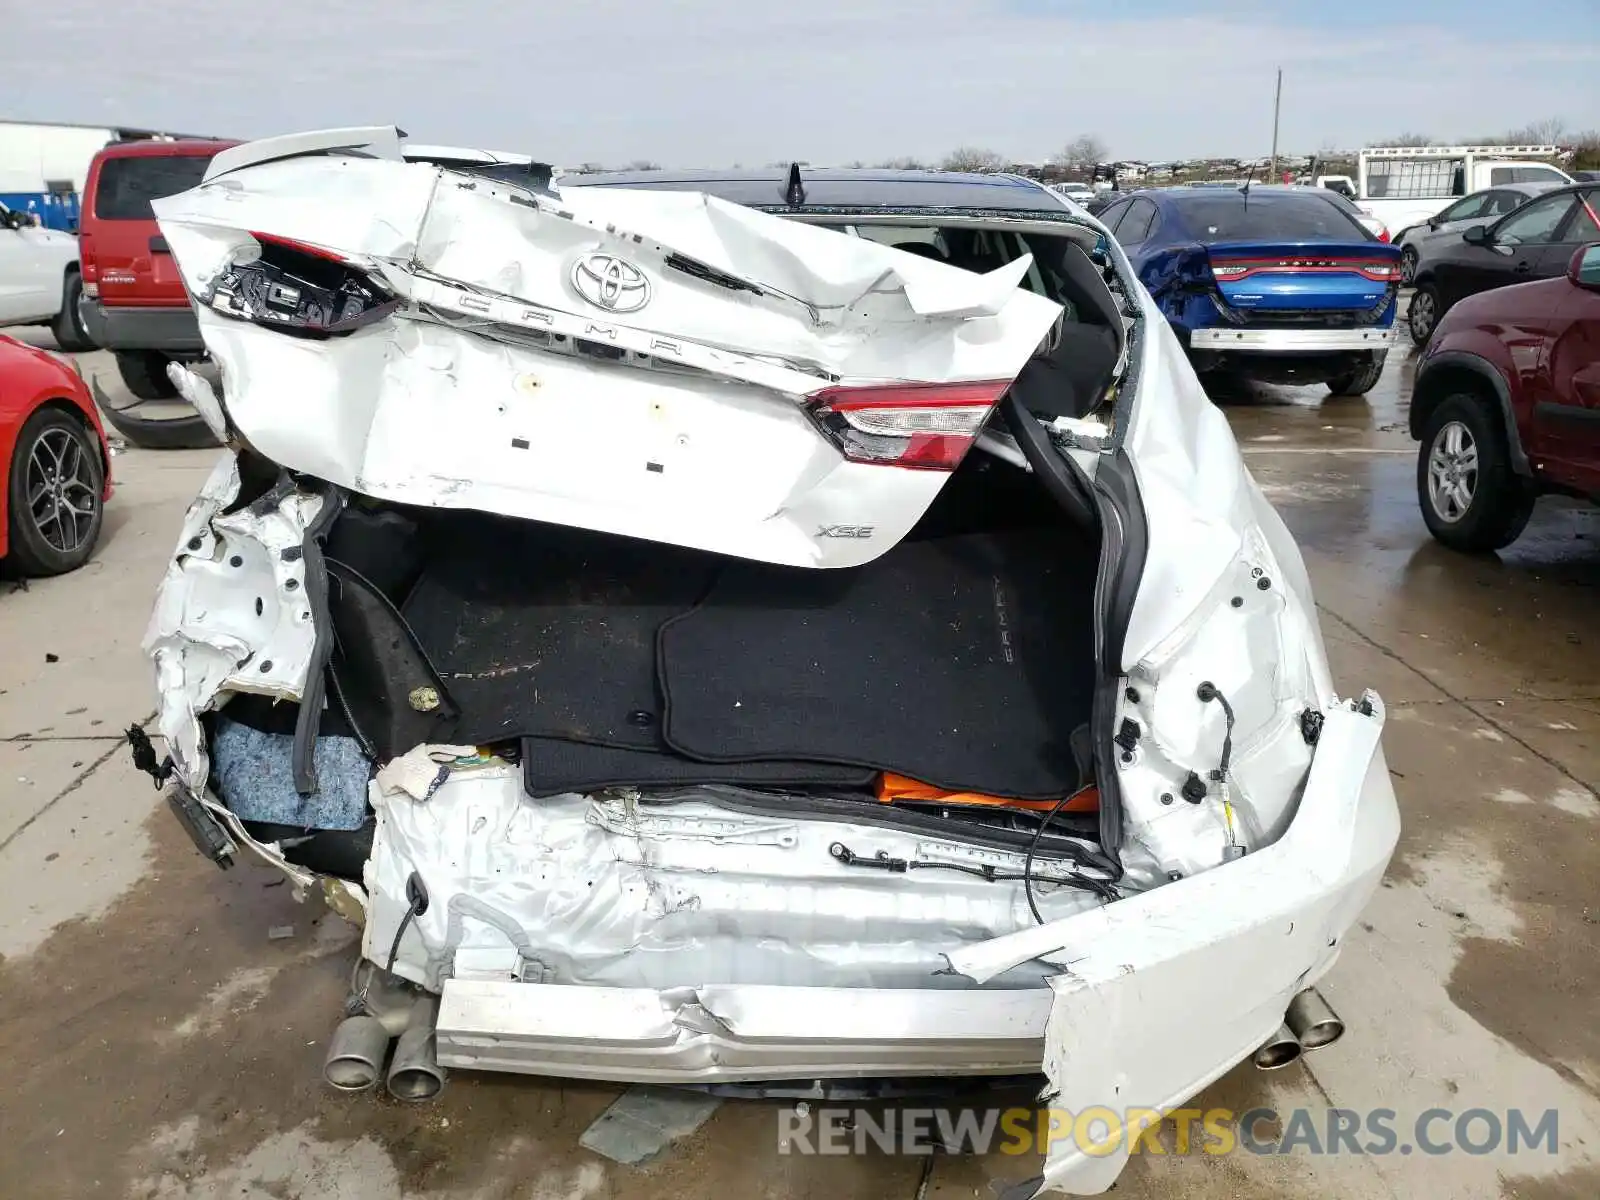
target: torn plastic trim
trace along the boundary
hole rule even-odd
[[[952,954],[952,962],[979,978],[1017,954],[1052,953],[1068,961],[1068,970],[1049,979],[1054,998],[1046,1038],[1045,1071],[1051,1082],[1048,1101],[1077,1113],[1102,1104],[1122,1113],[1134,1110],[1170,1111],[1242,1060],[1279,1025],[1290,999],[1329,970],[1347,932],[1378,886],[1399,837],[1398,808],[1379,740],[1385,717],[1381,701],[1369,694],[1329,713],[1297,818],[1280,841],[1215,870],[1124,899],[1119,903]],[[1108,1188],[1126,1164],[1134,1137],[1090,1147],[1065,1138],[1050,1147],[1040,1190],[1094,1195]]]

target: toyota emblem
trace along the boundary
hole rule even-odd
[[[625,260],[603,253],[589,253],[574,263],[571,277],[573,286],[579,295],[596,306],[614,313],[630,313],[643,308],[650,299],[650,282],[640,269]]]

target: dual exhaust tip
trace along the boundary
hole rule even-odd
[[[335,1028],[323,1069],[326,1082],[339,1091],[360,1092],[371,1089],[385,1076],[387,1091],[396,1100],[414,1103],[432,1100],[444,1086],[445,1074],[436,1059],[437,996],[423,994],[406,1006],[369,1002],[369,1012],[348,1017]],[[398,1035],[391,1057],[389,1043]]]
[[[1287,1007],[1283,1026],[1255,1051],[1252,1060],[1256,1067],[1263,1070],[1277,1070],[1292,1064],[1304,1053],[1330,1045],[1343,1035],[1345,1028],[1343,1021],[1314,987],[1298,993]]]

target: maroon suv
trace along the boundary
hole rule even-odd
[[[1600,501],[1600,245],[1579,247],[1562,277],[1491,290],[1462,300],[1440,320],[1419,360],[1410,415],[1410,433],[1422,442],[1416,471],[1420,505],[1429,530],[1440,541],[1456,549],[1478,552],[1500,549],[1519,537],[1540,494],[1559,493]]]

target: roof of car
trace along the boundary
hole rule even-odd
[[[132,141],[109,143],[98,152],[100,158],[157,157],[182,157],[216,153],[239,143],[235,141],[220,139],[184,139],[176,140],[154,139],[142,139]]]
[[[1063,199],[1040,183],[1017,175],[861,168],[810,168],[800,167],[805,208],[930,208],[1065,214],[1069,211]],[[647,170],[566,174],[557,181],[558,186],[631,187],[704,192],[745,206],[778,209],[788,208],[789,167],[748,170]]]

